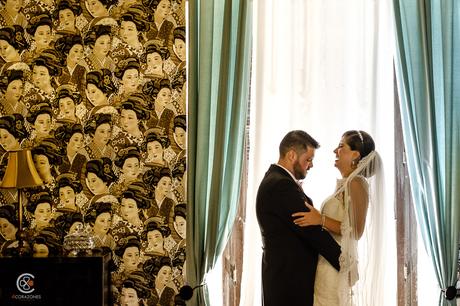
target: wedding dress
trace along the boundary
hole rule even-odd
[[[339,305],[338,284],[339,273],[325,258],[320,255],[318,259],[318,262],[315,281],[314,296],[314,306],[334,306]],[[336,220],[342,222],[345,214],[343,202],[343,193],[336,193],[343,188],[341,188],[345,181],[345,179],[341,179],[337,181],[336,192],[324,201],[321,208],[321,213],[328,217]],[[341,243],[341,236],[333,233],[330,233],[340,246]]]
[[[383,174],[380,157],[374,150],[360,161],[357,167],[348,177],[338,180],[334,194],[324,201],[321,208],[321,213],[328,217],[341,222],[341,235],[330,233],[341,247],[340,266],[340,272],[336,271],[323,257],[319,256],[316,275],[314,293],[314,306],[382,306],[384,290],[384,268],[379,262],[379,257],[383,252],[385,243],[382,239],[385,226],[383,207]],[[368,207],[364,233],[359,237],[355,230],[355,214],[350,194],[350,185],[352,181],[361,183],[368,196]]]

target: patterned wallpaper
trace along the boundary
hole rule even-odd
[[[185,196],[186,140],[185,0],[0,0],[0,154],[1,158],[0,177],[4,175],[9,151],[31,148],[34,163],[45,185],[24,190],[24,225],[27,243],[33,256],[53,256],[66,255],[63,246],[63,237],[83,229],[92,234],[99,252],[112,253],[113,263],[111,268],[113,300],[114,305],[180,305],[175,296],[184,282],[186,210]],[[17,213],[18,192],[10,189],[0,189],[0,256],[18,256],[16,235],[19,225]]]

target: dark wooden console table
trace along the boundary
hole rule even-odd
[[[21,305],[66,306],[106,306],[110,305],[110,272],[108,266],[110,259],[107,255],[103,257],[60,257],[38,258],[28,257],[0,258],[0,305],[17,306]]]

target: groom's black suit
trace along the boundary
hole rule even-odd
[[[318,226],[301,227],[294,224],[292,213],[308,210],[304,202],[312,203],[286,170],[276,165],[271,165],[259,187],[256,203],[256,210],[263,241],[262,275],[263,297],[263,306],[309,306],[313,305],[314,282],[318,257],[318,253],[325,257],[338,270],[339,264],[340,247],[327,231]]]

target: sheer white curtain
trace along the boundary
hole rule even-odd
[[[393,32],[391,0],[254,0],[254,58],[252,103],[251,107],[250,176],[247,206],[247,220],[245,232],[244,261],[241,305],[247,306],[260,305],[261,287],[260,275],[261,257],[261,246],[260,233],[255,216],[255,197],[259,183],[268,167],[278,159],[278,146],[281,139],[290,129],[304,129],[320,142],[321,148],[317,150],[313,168],[309,172],[303,186],[307,194],[313,198],[315,206],[319,208],[324,198],[333,192],[339,173],[333,165],[335,158],[333,151],[345,130],[356,129],[365,130],[373,136],[384,163],[388,202],[384,203],[390,222],[384,241],[388,254],[382,254],[381,263],[388,267],[386,293],[387,300],[380,305],[396,305],[396,258],[393,189],[394,162],[393,97]]]

